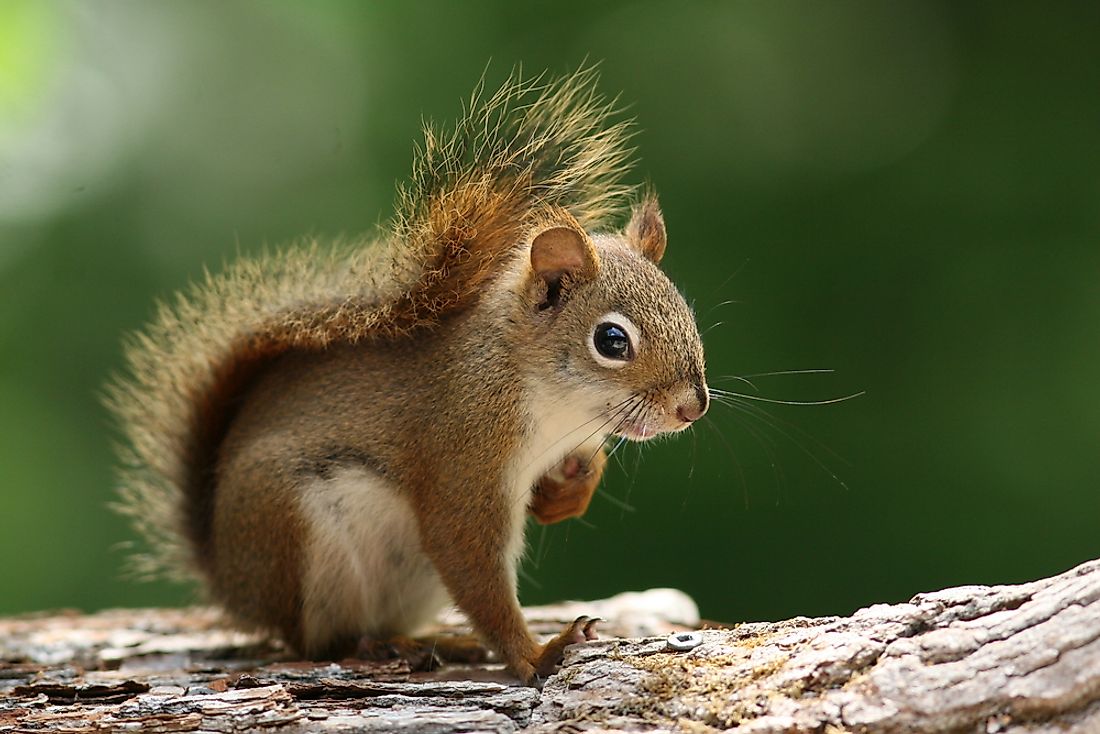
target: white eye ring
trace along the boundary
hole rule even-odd
[[[640,347],[640,334],[638,329],[632,321],[624,315],[618,312],[608,312],[598,319],[590,330],[587,342],[590,354],[599,365],[611,369],[618,369],[623,367],[635,358]],[[607,356],[600,351],[596,344],[596,333],[603,324],[610,324],[617,327],[623,331],[629,341],[629,347],[628,356],[621,358],[615,358]]]

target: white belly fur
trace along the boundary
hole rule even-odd
[[[433,565],[422,551],[415,516],[407,501],[380,475],[362,468],[346,468],[327,479],[318,478],[302,493],[302,508],[307,517],[311,536],[307,545],[303,617],[306,646],[323,646],[332,638],[344,635],[386,638],[401,634],[413,634],[433,620],[450,599]]]

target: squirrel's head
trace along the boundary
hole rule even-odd
[[[708,407],[703,348],[692,310],[658,265],[665,249],[666,235],[662,214],[655,198],[649,197],[636,206],[629,224],[622,232],[589,235],[569,215],[560,211],[535,227],[531,235],[523,311],[536,333],[538,378],[556,399],[570,402],[593,418],[592,429],[639,440],[684,429],[703,416]]]

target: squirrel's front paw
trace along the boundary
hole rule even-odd
[[[574,453],[567,456],[558,466],[541,478],[536,486],[529,510],[540,524],[551,524],[584,514],[599,483],[607,462],[605,451],[600,447],[595,453]]]
[[[595,628],[596,624],[602,620],[597,617],[581,616],[566,626],[562,632],[541,647],[538,657],[532,663],[534,674],[542,679],[554,673],[557,667],[562,661],[565,647],[569,645],[590,640],[598,639]]]

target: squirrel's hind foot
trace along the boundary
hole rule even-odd
[[[591,640],[599,639],[594,626],[603,620],[597,617],[580,616],[564,628],[562,632],[541,647],[538,657],[532,663],[532,678],[545,678],[554,673],[562,661],[565,648],[570,645]],[[527,679],[527,683],[532,683],[533,679]]]

